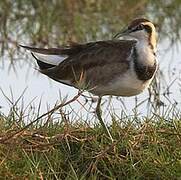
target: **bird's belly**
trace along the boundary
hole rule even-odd
[[[124,96],[132,96],[136,95],[140,93],[146,88],[147,88],[152,80],[152,79],[145,81],[139,80],[135,74],[131,72],[127,72],[127,73],[116,78],[111,80],[107,85],[102,86],[95,88],[94,92],[92,93],[99,95],[107,95]]]

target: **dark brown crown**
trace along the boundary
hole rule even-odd
[[[128,29],[131,29],[136,26],[144,22],[150,22],[150,21],[144,18],[137,18],[139,19],[134,19],[128,27]]]

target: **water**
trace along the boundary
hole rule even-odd
[[[19,62],[20,63],[15,64],[16,70],[12,69],[14,68],[9,69],[10,63],[7,56],[1,71],[0,87],[3,92],[0,93],[1,110],[4,114],[8,114],[12,105],[3,94],[3,93],[13,101],[11,102],[16,102],[21,95],[22,97],[18,103],[19,107],[23,106],[24,107],[28,106],[30,102],[32,106],[37,107],[41,100],[41,106],[40,113],[44,113],[58,102],[60,101],[60,93],[62,98],[67,96],[67,99],[71,99],[73,97],[77,94],[77,90],[49,79],[49,78],[39,73],[36,69],[36,64],[29,52],[25,52],[30,55]],[[164,75],[164,81],[162,81],[161,86],[162,86],[160,94],[162,94],[167,91],[167,87],[169,87],[170,95],[166,96],[161,95],[160,99],[164,104],[164,106],[168,106],[171,104],[176,104],[177,108],[181,108],[181,89],[180,85],[181,79],[181,63],[180,59],[181,55],[180,47],[174,52],[172,51],[177,48],[173,46],[173,50],[165,51],[165,49],[169,46],[165,43],[159,44],[158,57],[160,68]],[[147,89],[144,92],[136,97],[121,98],[125,105],[125,106],[118,100],[113,96],[110,107],[105,105],[105,108],[114,109],[118,115],[122,111],[120,110],[124,109],[128,115],[133,114],[136,105],[143,101],[146,103],[141,103],[137,108],[137,113],[141,115],[147,115],[150,111],[148,104],[148,99],[149,95]],[[73,103],[72,108],[80,113],[84,111],[79,103]],[[80,102],[84,103],[84,98],[80,98]],[[27,61],[27,57],[29,62],[33,62],[35,63],[23,63]],[[107,97],[103,98],[108,101],[110,99]],[[94,108],[91,108],[90,112],[94,110]],[[89,104],[85,107],[88,108]],[[153,112],[153,109],[150,110]],[[70,111],[69,107],[67,107]]]
[[[54,4],[45,15],[47,4],[40,4],[29,0],[29,4],[20,3],[9,3],[8,7],[5,1],[1,1],[1,5],[6,7],[1,8],[2,14],[4,9],[6,9],[6,14],[8,18],[4,18],[1,24],[1,35],[4,39],[1,40],[1,50],[2,52],[0,64],[0,112],[7,115],[14,103],[18,100],[17,107],[25,109],[28,115],[30,108],[41,114],[50,109],[63,98],[71,99],[77,94],[77,90],[54,81],[43,75],[38,73],[35,68],[36,64],[30,53],[16,47],[18,42],[29,44],[38,44],[39,48],[48,44],[52,47],[62,44],[69,40],[75,40],[79,42],[84,42],[103,39],[110,39],[115,31],[116,33],[125,22],[121,22],[120,19],[127,19],[126,12],[120,15],[121,6],[127,6],[130,20],[140,15],[149,17],[157,21],[160,26],[158,50],[158,59],[162,76],[157,75],[157,82],[156,95],[152,88],[151,104],[150,104],[148,89],[141,94],[135,97],[121,98],[112,97],[114,98],[104,97],[104,113],[105,117],[110,117],[110,113],[115,113],[119,117],[123,112],[128,115],[138,114],[142,116],[147,116],[156,113],[165,113],[167,109],[174,108],[179,111],[181,107],[181,43],[179,43],[180,32],[179,19],[180,18],[179,11],[180,5],[174,1],[170,1],[164,4],[151,2],[140,4],[140,10],[139,8],[134,12],[130,10],[136,7],[134,3],[127,3],[127,1],[122,1],[120,6],[117,6],[117,3],[103,2],[98,4],[93,2],[91,3],[86,2],[83,9],[81,3],[77,3],[69,4],[68,2],[60,3],[55,0]],[[80,118],[95,120],[95,116],[94,112],[96,103],[91,104],[91,100],[86,103],[85,98],[80,97],[79,100],[64,108],[66,113],[70,113],[73,118],[78,114]],[[110,7],[107,13],[105,15],[105,8]],[[164,14],[165,20],[160,16],[161,12]],[[40,111],[38,108],[41,101]],[[172,18],[170,14],[176,15]],[[148,13],[144,14],[143,9]],[[27,12],[27,8],[32,10]],[[173,43],[170,47],[170,45],[173,39]],[[91,94],[84,93],[88,96]],[[10,98],[10,101],[6,98]]]

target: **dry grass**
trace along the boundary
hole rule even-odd
[[[181,176],[181,122],[181,115],[179,114],[168,119],[163,116],[155,115],[149,118],[134,117],[120,118],[112,117],[112,122],[109,128],[115,142],[111,142],[101,125],[97,123],[90,125],[86,122],[80,120],[73,123],[68,121],[68,118],[64,113],[60,105],[58,121],[54,121],[52,117],[53,112],[47,113],[40,117],[46,117],[42,122],[41,118],[37,118],[28,125],[24,123],[23,115],[19,116],[19,111],[15,107],[7,117],[0,115],[1,124],[0,129],[0,158],[0,178],[13,179],[179,179]],[[64,104],[72,103],[72,99],[68,103],[64,102]],[[57,110],[58,108],[53,109]]]

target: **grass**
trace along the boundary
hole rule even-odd
[[[112,115],[112,122],[109,128],[115,142],[111,142],[109,137],[108,137],[99,123],[95,123],[91,125],[81,120],[73,122],[69,122],[68,118],[61,108],[58,120],[54,121],[52,114],[53,110],[48,113],[44,114],[41,118],[37,118],[29,124],[25,124],[24,114],[20,114],[17,108],[13,107],[11,112],[8,116],[0,115],[0,179],[90,179],[176,179],[180,179],[181,175],[181,114],[178,113],[169,118],[162,116],[154,115],[150,118],[136,117],[119,118]],[[60,108],[76,99],[74,98],[67,103],[61,104]],[[44,121],[40,121],[44,118]]]

